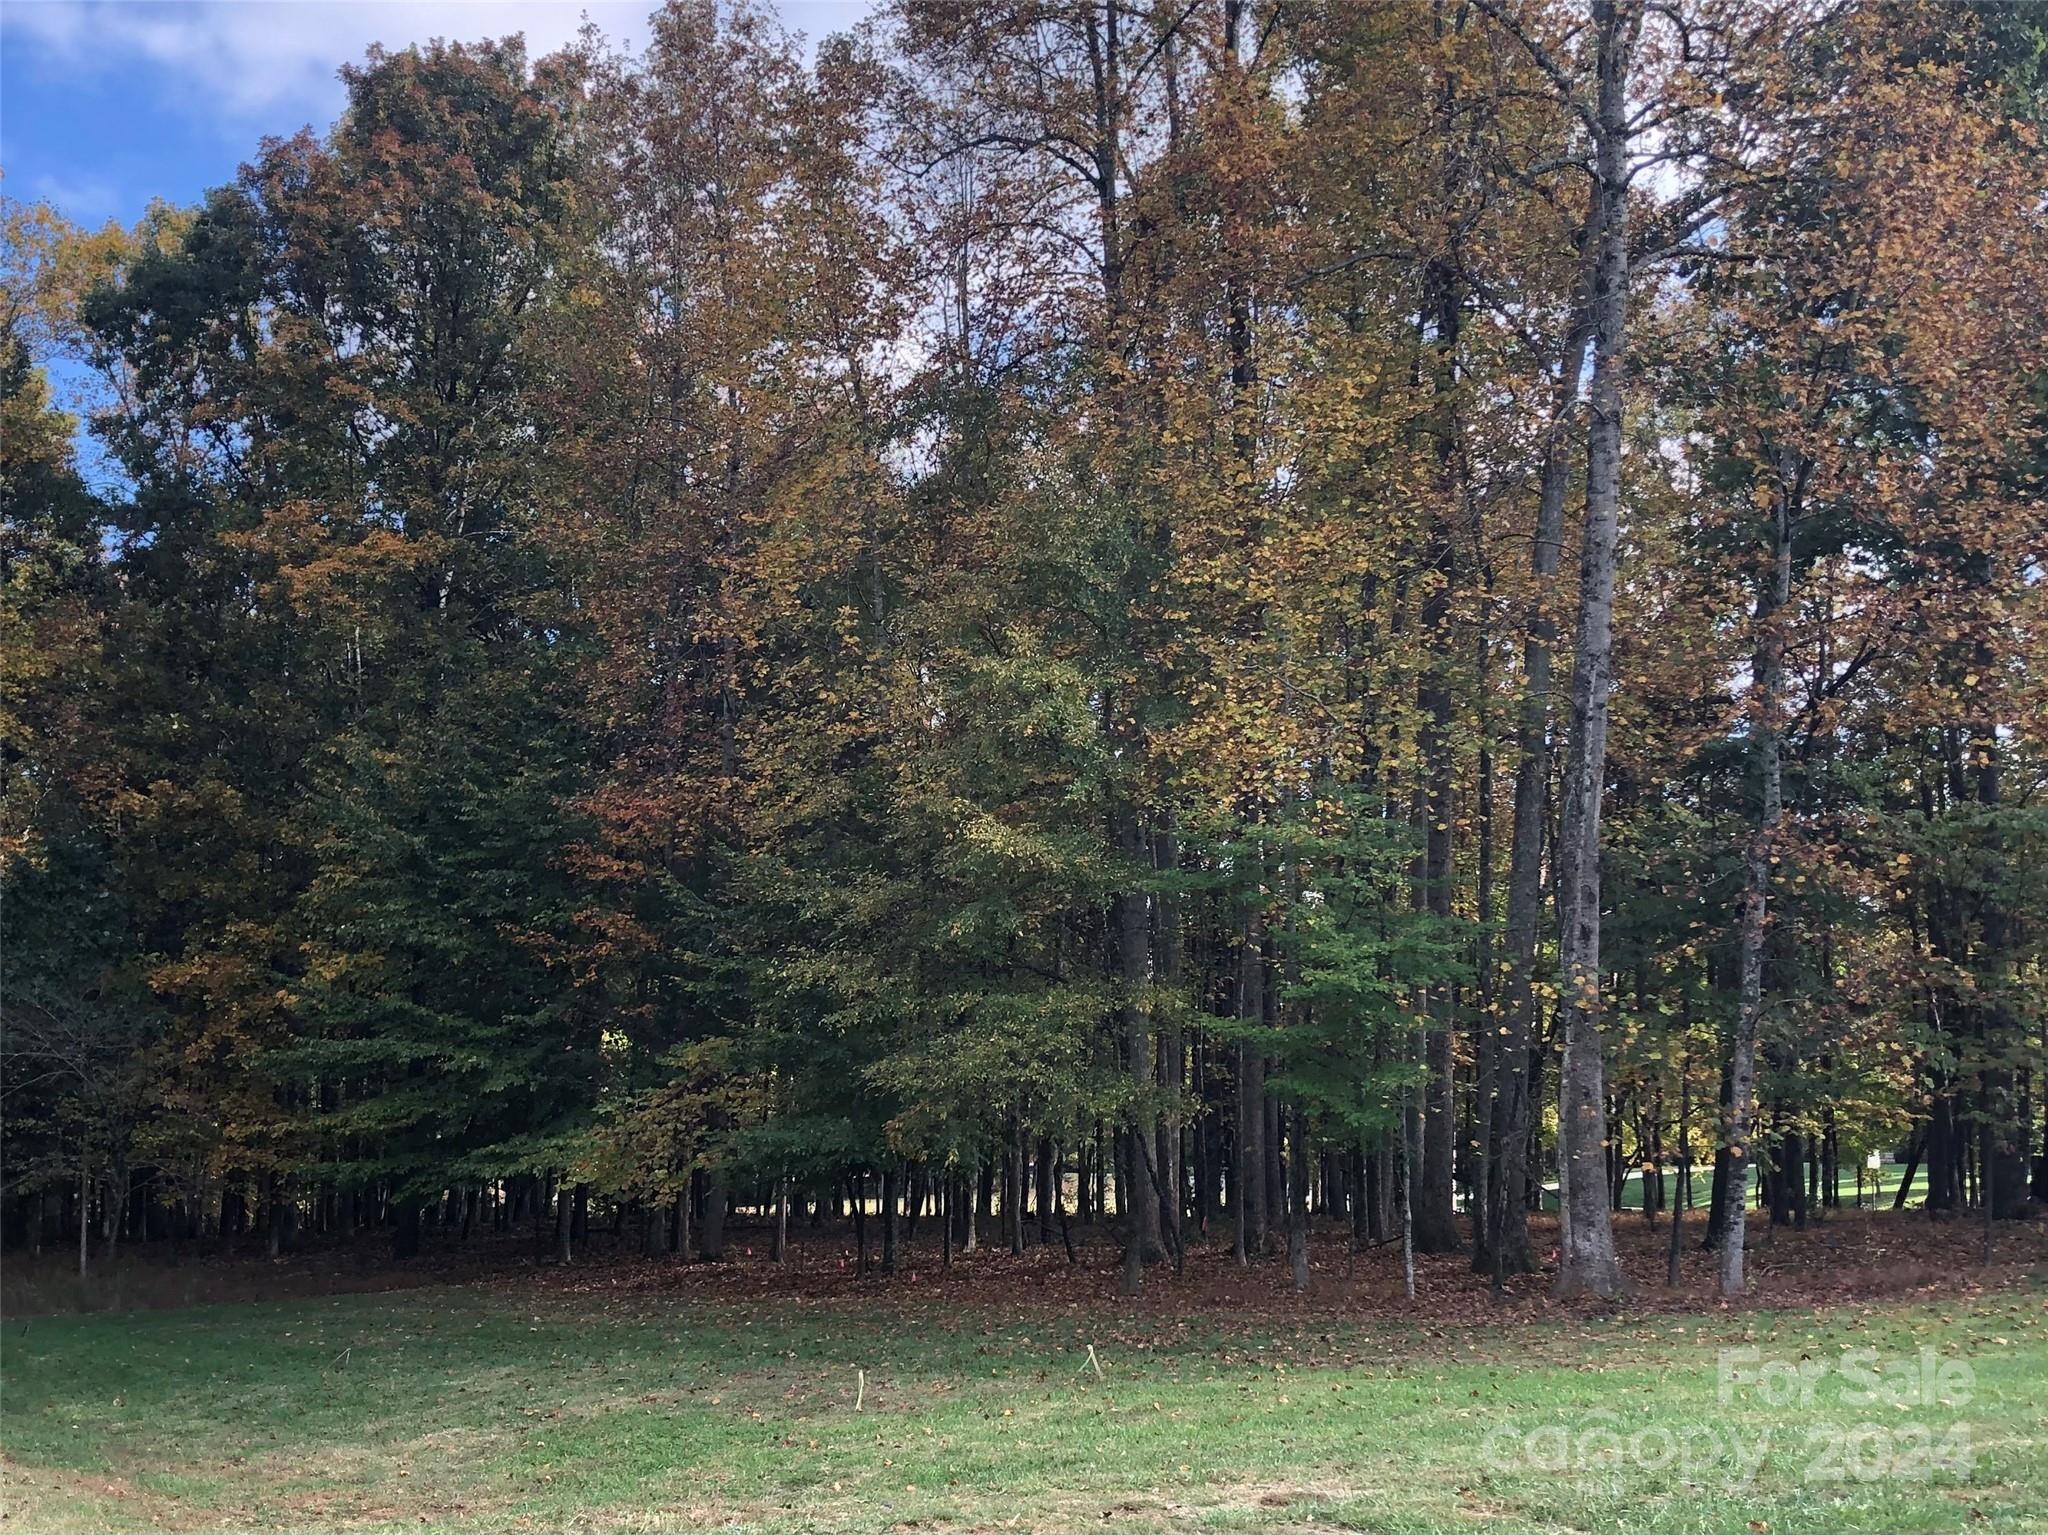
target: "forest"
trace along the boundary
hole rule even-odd
[[[1220,1251],[1278,1291],[1312,1286],[1312,1251],[1455,1258],[1471,1290],[1619,1296],[1624,1198],[1741,1298],[1761,1228],[1819,1225],[1881,1168],[1890,1216],[2003,1240],[2048,1197],[2048,153],[2048,9],[2006,0],[896,0],[849,32],[806,43],[748,0],[669,0],[631,51],[598,35],[538,59],[517,39],[376,51],[344,68],[347,108],[326,130],[266,141],[205,201],[94,230],[9,200],[0,268],[0,874],[4,874],[5,1027],[0,1248],[93,1270],[132,1253],[371,1246],[395,1265],[489,1240],[574,1271],[599,1247],[713,1263],[849,1231],[860,1276],[1095,1240],[1133,1295]]]

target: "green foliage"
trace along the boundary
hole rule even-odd
[[[492,1186],[619,1206],[920,1168],[983,1171],[1032,1140],[1108,1179],[1108,1142],[1164,1149],[1168,1204],[1200,1209],[1282,1106],[1265,1174],[1389,1148],[1403,1108],[1423,1100],[1443,1224],[1467,1119],[1494,1154],[1509,1082],[1541,1074],[1557,1033],[1558,759],[1591,728],[1561,707],[1570,572],[1546,567],[1586,427],[1572,362],[1585,315],[1576,9],[1396,3],[1325,15],[1232,6],[901,5],[812,55],[748,5],[673,0],[638,57],[586,38],[539,62],[516,41],[369,54],[330,133],[270,142],[199,206],[88,236],[10,206],[0,333],[0,849],[8,899],[10,1188],[53,1188],[83,1167],[99,1212],[218,1230],[251,1206],[409,1229],[427,1202]],[[1688,1092],[1701,1148],[1738,993],[1742,891],[1765,800],[1760,658],[1782,643],[1784,822],[1770,856],[1763,1100],[1772,1124],[1873,1143],[1943,1120],[1992,1127],[2007,1160],[2037,1146],[2042,961],[2044,273],[2038,168],[2041,26],[2020,6],[1795,6],[1738,48],[1652,48],[1637,121],[1664,125],[1634,184],[1637,255],[1612,735],[1597,836],[1609,900],[1597,1003],[1622,1142],[1661,1144]],[[41,368],[61,347],[96,369],[104,485],[88,487]],[[1780,514],[1789,531],[1791,598],[1758,600]],[[1695,0],[1643,15],[1661,38]]]

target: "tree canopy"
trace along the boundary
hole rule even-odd
[[[0,870],[6,882],[6,1240],[90,1226],[99,1240],[386,1229],[405,1255],[433,1228],[532,1222],[536,1243],[571,1260],[595,1204],[664,1246],[719,1258],[731,1209],[839,1208],[937,1214],[952,1241],[1050,1239],[1055,1219],[1114,1220],[1130,1288],[1203,1235],[1305,1262],[1311,1214],[1507,1276],[1536,1268],[1524,1216],[1551,1189],[1563,1212],[1562,1289],[1616,1288],[1610,1219],[1631,1169],[1714,1164],[1711,1229],[1738,1292],[1746,1192],[1804,1224],[1867,1153],[1910,1159],[1931,1212],[2015,1216],[2048,1191],[2043,943],[2048,930],[2048,232],[2041,17],[2028,5],[1912,0],[901,1],[810,49],[745,0],[669,0],[637,54],[585,39],[538,61],[516,40],[370,53],[330,131],[270,142],[199,206],[92,233],[10,202],[0,305]],[[47,382],[58,357],[89,378],[80,424]]]

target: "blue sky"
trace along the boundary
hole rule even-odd
[[[536,55],[570,39],[586,14],[609,36],[632,44],[645,37],[649,0],[434,0],[408,4],[380,0],[5,0],[0,6],[0,163],[9,197],[50,203],[76,223],[133,222],[155,196],[186,204],[232,177],[263,136],[329,126],[342,100],[335,71],[377,41],[393,47],[434,38],[470,39],[522,31]],[[788,0],[776,7],[787,26],[812,38],[855,23],[868,10],[867,0]]]

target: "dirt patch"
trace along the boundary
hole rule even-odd
[[[4,1529],[45,1535],[124,1529],[177,1530],[197,1528],[207,1521],[197,1512],[184,1508],[178,1499],[136,1486],[128,1477],[110,1472],[91,1472],[27,1466],[0,1456],[0,1511],[4,1511]]]

